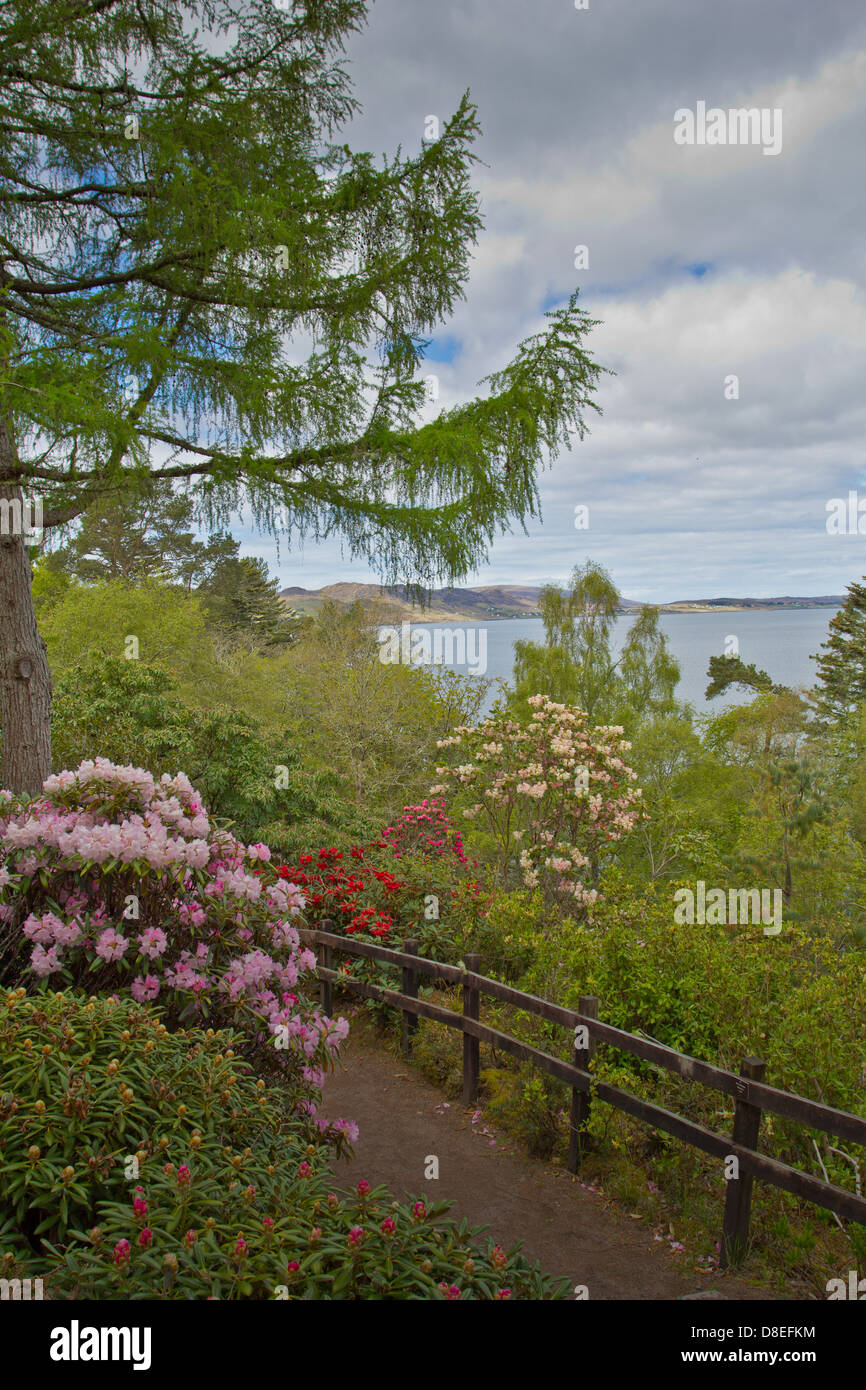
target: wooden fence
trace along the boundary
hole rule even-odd
[[[738,1176],[727,1181],[720,1263],[723,1269],[741,1264],[747,1250],[753,1177],[833,1212],[840,1218],[866,1225],[866,1198],[805,1173],[757,1151],[762,1113],[768,1112],[866,1147],[866,1119],[764,1084],[765,1062],[755,1057],[744,1058],[738,1075],[601,1022],[598,998],[580,995],[578,1011],[564,1008],[479,974],[480,958],[468,953],[464,969],[419,956],[417,940],[408,938],[403,952],[341,936],[322,929],[303,929],[300,939],[320,948],[318,971],[323,1011],[331,1015],[333,986],[392,1005],[403,1013],[403,1052],[408,1055],[419,1016],[429,1018],[463,1032],[463,1100],[468,1106],[478,1098],[481,1042],[486,1042],[555,1077],[572,1087],[568,1170],[577,1173],[586,1142],[586,1128],[593,1100],[604,1102],[723,1161],[736,1157]],[[591,1075],[591,1059],[598,1043],[610,1045],[690,1081],[730,1095],[735,1101],[732,1137],[726,1137]],[[567,1062],[480,1022],[480,996],[489,996],[574,1032],[573,1062]],[[333,968],[334,953],[378,960],[402,969],[402,992],[352,978]],[[418,981],[421,974],[462,988],[462,1014],[418,998]]]

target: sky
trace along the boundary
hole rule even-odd
[[[348,42],[347,61],[364,112],[345,132],[350,145],[375,152],[419,149],[429,115],[445,122],[468,87],[482,123],[475,174],[484,219],[463,303],[434,339],[427,363],[439,379],[438,409],[475,396],[479,379],[507,364],[521,339],[544,328],[544,313],[579,287],[581,306],[600,322],[585,345],[593,358],[616,374],[602,377],[589,433],[540,475],[541,521],[499,537],[468,585],[565,582],[573,566],[589,558],[606,565],[624,596],[648,602],[705,597],[839,594],[865,571],[866,534],[828,532],[828,504],[855,491],[866,505],[866,8],[852,0],[592,0],[581,10],[571,0],[374,0],[366,29]],[[277,551],[270,540],[236,528],[244,553],[264,555],[283,586],[376,581],[376,572],[341,555],[339,541]],[[750,107],[766,113],[753,143],[740,143],[727,111]],[[730,132],[729,143],[681,143],[693,112],[695,142],[700,134],[700,102],[708,114],[709,140]]]

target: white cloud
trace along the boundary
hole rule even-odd
[[[866,102],[866,18],[860,0],[817,6],[810,0],[730,0],[723,7],[686,0],[611,0],[580,15],[558,0],[441,0],[376,0],[367,32],[348,48],[357,90],[368,111],[349,136],[352,144],[377,149],[419,145],[426,113],[448,114],[470,83],[484,128],[477,179],[487,224],[473,258],[467,297],[441,332],[461,342],[455,362],[428,365],[439,378],[442,409],[473,394],[477,380],[508,362],[519,340],[543,326],[541,306],[581,286],[581,303],[601,323],[587,344],[593,356],[619,374],[601,379],[602,420],[541,479],[545,524],[501,538],[478,582],[531,582],[563,576],[588,552],[607,564],[627,595],[659,599],[725,593],[839,592],[865,568],[858,538],[826,536],[825,501],[860,484],[864,474],[866,331],[862,133]],[[673,112],[700,100],[719,107],[780,107],[783,112],[783,153],[768,159],[757,147],[679,147],[673,141]],[[284,556],[279,571],[285,584],[373,578],[365,567],[343,563],[335,543]],[[590,531],[574,531],[573,507],[590,506]],[[574,246],[589,245],[589,270],[574,270]],[[740,400],[724,400],[724,377],[739,376]]]

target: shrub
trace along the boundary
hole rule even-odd
[[[464,852],[461,837],[453,818],[446,814],[443,800],[435,798],[431,800],[425,799],[418,805],[405,807],[393,825],[383,830],[381,839],[390,847],[395,858],[415,853],[427,860],[445,860],[464,865],[468,862]]]
[[[289,1175],[287,1163],[264,1165],[253,1154],[237,1173],[228,1162],[188,1184],[192,1190],[186,1200],[179,1199],[176,1173],[158,1173],[146,1189],[146,1213],[138,1219],[129,1203],[105,1203],[99,1228],[88,1242],[69,1250],[53,1281],[54,1291],[73,1298],[85,1293],[98,1299],[233,1298],[328,1300],[493,1300],[513,1298],[548,1299],[565,1294],[518,1253],[478,1241],[478,1231],[445,1219],[449,1203],[394,1202],[386,1189],[361,1182],[353,1194],[330,1191],[327,1176],[302,1163]]]
[[[171,1035],[151,1007],[66,993],[30,998],[20,989],[0,996],[0,1054],[7,1090],[0,1103],[0,1152],[6,1178],[0,1209],[0,1276],[44,1278],[48,1298],[123,1299],[483,1299],[560,1297],[564,1293],[515,1251],[506,1253],[445,1216],[446,1204],[398,1203],[382,1188],[361,1181],[352,1193],[335,1192],[323,1140],[343,1144],[355,1128],[340,1120],[323,1137],[310,1116],[292,1109],[283,1087],[268,1084],[231,1052],[232,1034],[195,1029]]]
[[[516,858],[525,887],[540,887],[548,900],[566,900],[585,909],[598,898],[597,881],[602,861],[612,845],[631,832],[638,820],[640,791],[629,785],[637,777],[620,756],[632,746],[621,738],[621,727],[588,728],[587,716],[580,711],[536,695],[528,700],[532,716],[525,726],[505,716],[490,717],[477,727],[461,727],[438,745],[453,750],[454,763],[436,768],[443,781],[430,789],[431,794],[447,793],[460,800],[467,820],[481,816],[493,843],[500,882],[505,886],[514,876]]]
[[[479,896],[476,912],[473,917],[466,915],[461,919],[456,945],[461,957],[469,950],[480,954],[482,973],[512,984],[520,979],[533,962],[545,931],[555,931],[558,935],[566,932],[573,924],[559,916],[554,917],[545,906],[540,890],[521,889],[513,892],[494,891]]]
[[[365,845],[353,845],[346,853],[333,846],[300,855],[295,863],[280,866],[276,872],[302,888],[305,895],[305,918],[314,927],[330,921],[332,932],[400,949],[409,936],[417,940],[419,953],[430,959],[456,961],[459,954],[457,938],[470,940],[486,900],[477,882],[465,873],[465,857],[452,823],[433,807],[429,812],[422,807],[406,807],[403,816],[379,838]],[[386,988],[399,988],[399,973],[395,967],[348,955],[335,963],[344,977],[364,980]],[[390,1007],[368,999],[366,1009],[381,1016],[393,1013]]]
[[[299,885],[305,892],[306,917],[312,926],[330,919],[334,931],[387,942],[392,930],[404,926],[407,901],[406,884],[385,867],[377,867],[369,847],[355,845],[346,853],[335,847],[321,848],[317,852],[301,854],[296,864],[278,866],[277,873],[280,878]]]
[[[71,767],[98,755],[148,769],[157,776],[183,766],[213,815],[230,819],[239,838],[264,841],[288,854],[295,843],[342,833],[361,817],[351,815],[334,776],[305,766],[297,749],[298,739],[266,727],[237,703],[215,702],[212,678],[202,683],[209,695],[208,708],[196,708],[181,697],[177,679],[160,666],[91,652],[56,674],[52,715],[52,743],[55,769]],[[277,786],[276,768],[283,768]]]
[[[356,1129],[343,1120],[323,1134],[315,1122],[315,1105],[306,1099],[298,1106],[291,1090],[268,1087],[234,1051],[235,1035],[210,1029],[169,1032],[156,1010],[129,1001],[49,991],[29,998],[22,988],[0,994],[0,1059],[4,1091],[0,1098],[0,1160],[5,1175],[0,1202],[2,1241],[23,1251],[42,1252],[47,1243],[64,1244],[73,1230],[92,1225],[105,1201],[129,1204],[131,1189],[167,1162],[187,1162],[200,1174],[222,1163],[223,1145],[238,1153],[268,1138],[273,1144],[286,1143],[299,1163],[312,1140],[341,1147]]]
[[[99,760],[47,779],[42,797],[28,803],[0,793],[0,891],[6,980],[13,984],[43,980],[110,992],[123,991],[141,1003],[160,998],[171,1024],[206,1023],[236,1027],[244,1036],[243,1047],[263,1065],[279,1066],[299,1080],[304,1067],[327,1065],[349,1028],[345,1020],[328,1019],[303,996],[303,978],[316,967],[313,953],[301,948],[294,920],[304,902],[300,889],[269,869],[270,850],[263,844],[245,845],[209,821],[198,794],[183,774],[155,782],[148,772]]]
[[[673,885],[637,891],[612,878],[610,896],[593,909],[592,924],[572,924],[565,930],[539,936],[534,957],[518,987],[574,1009],[581,994],[598,994],[602,1020],[633,1033],[643,1033],[665,1045],[737,1072],[744,1054],[758,1055],[767,1061],[767,1083],[854,1113],[863,1113],[862,1036],[866,1005],[866,981],[858,951],[841,952],[829,938],[791,925],[778,937],[768,938],[755,926],[687,925],[673,922]],[[608,1079],[631,1087],[714,1128],[728,1124],[719,1118],[719,1098],[714,1092],[655,1072],[647,1063],[601,1046],[596,1069]],[[764,1123],[775,1157],[820,1175],[809,1129],[780,1117],[766,1116]],[[824,1160],[835,1183],[851,1187],[852,1165],[824,1151]],[[570,1052],[567,1034],[561,1029],[559,1051],[565,1057]],[[862,1168],[864,1155],[856,1145],[845,1146]],[[520,1027],[542,1029],[544,1025],[527,1022]]]

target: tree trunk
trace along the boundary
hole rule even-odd
[[[37,795],[51,770],[50,728],[52,685],[45,644],[38,631],[32,595],[32,577],[28,551],[22,531],[25,516],[22,489],[17,482],[0,483],[0,518],[0,735],[3,741],[0,786],[17,794]],[[17,462],[14,440],[9,422],[0,416],[0,477],[12,475]]]

